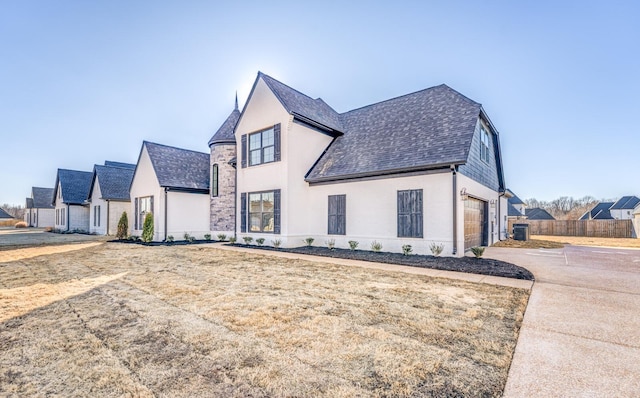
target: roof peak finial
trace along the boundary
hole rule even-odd
[[[236,90],[235,99],[235,106],[234,110],[239,110],[238,103],[238,97],[237,92]]]

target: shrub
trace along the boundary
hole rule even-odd
[[[116,237],[117,239],[122,240],[126,238],[128,234],[128,217],[126,212],[127,211],[123,212],[118,222],[117,227]]]
[[[481,247],[477,246],[476,247],[472,247],[471,250],[474,255],[476,258],[480,258],[483,256],[485,249],[485,247]]]
[[[281,244],[282,243],[280,239],[276,239],[271,241],[273,245],[274,248],[279,248]]]
[[[237,239],[235,236],[231,236],[229,237],[229,241],[231,244],[235,244]]]
[[[132,235],[128,238],[130,241],[137,242],[141,240],[139,236],[133,235]]]
[[[435,242],[430,244],[430,249],[433,255],[435,256],[439,256],[442,252],[444,248],[444,244],[442,243],[435,243]]]
[[[168,242],[172,242],[174,241],[174,237],[172,235],[168,235],[166,241]]]
[[[211,234],[207,234],[209,233],[205,234],[204,233],[204,238],[206,241],[210,241],[211,239]]]
[[[217,237],[219,241],[225,241],[227,237],[226,234],[221,234],[223,233],[219,234],[218,233]]]
[[[356,250],[357,246],[358,248],[359,243],[358,241],[350,240],[349,242],[348,240],[349,247],[350,245],[350,250]]]
[[[382,244],[374,240],[371,244],[371,249],[375,252],[380,252],[382,249]]]
[[[327,246],[330,250],[334,250],[335,246],[335,239],[330,239],[325,242]]]
[[[402,246],[403,255],[405,255],[406,256],[411,254],[412,252],[412,246],[408,244],[406,244]]]
[[[153,240],[154,232],[154,221],[153,214],[151,213],[147,213],[144,219],[142,236],[142,240],[145,242],[150,242]]]
[[[249,236],[245,236],[244,238],[243,236],[243,239],[246,245],[249,245],[253,240],[253,238]]]
[[[186,231],[183,235],[183,239],[186,241],[190,241],[191,237],[192,236],[188,233]]]
[[[303,240],[305,241],[305,242],[308,247],[311,247],[314,241],[314,238],[310,237],[307,238]]]
[[[261,246],[264,244],[265,240],[265,238],[258,238],[255,240],[258,245]]]
[[[18,222],[13,226],[16,228],[27,228],[28,226],[26,222],[22,221]]]

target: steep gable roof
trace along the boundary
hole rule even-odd
[[[464,164],[467,160],[476,125],[482,112],[481,105],[471,100],[444,84],[347,112],[340,116],[346,133],[336,138],[308,174],[306,180],[310,182],[317,182],[437,168],[457,164]]]
[[[580,220],[599,219],[613,219],[610,213],[610,209],[614,204],[614,202],[602,202],[597,204],[594,208],[584,214],[580,218]]]
[[[508,198],[508,203],[512,205],[522,204],[526,204],[520,198],[511,191],[510,192],[513,196],[510,198]]]
[[[516,217],[525,216],[511,204],[508,204],[508,216],[511,217]]]
[[[209,187],[209,171],[210,155],[208,154],[144,141],[142,145],[146,147],[160,186],[163,187],[190,190],[208,191]]]
[[[61,186],[62,190],[62,202],[68,204],[84,204],[88,196],[93,174],[94,173],[74,170],[58,169],[54,193],[52,197],[52,203],[57,193],[58,186]]]
[[[219,128],[209,141],[208,144],[210,147],[214,144],[219,144],[223,143],[236,144],[234,132],[236,125],[240,117],[240,112],[237,105],[237,98],[236,101],[236,107]]]
[[[36,208],[53,208],[54,188],[32,187],[32,191],[33,207]]]
[[[314,99],[284,84],[259,71],[258,78],[263,80],[282,104],[286,110],[294,116],[322,126],[338,132],[344,132],[344,128],[339,114],[334,110],[320,98]]]
[[[105,200],[119,200],[126,201],[130,200],[129,190],[135,169],[135,165],[125,164],[117,162],[105,162],[105,164],[121,164],[125,167],[95,165],[91,185],[89,192],[89,200],[91,197],[95,183],[98,181],[100,188],[101,198]]]
[[[545,210],[541,208],[533,208],[531,209],[525,209],[525,214],[529,220],[555,220],[555,218],[549,213]]]
[[[5,209],[0,208],[0,219],[12,219],[15,218],[4,210]]]
[[[635,208],[640,202],[640,198],[639,198],[635,196],[625,196],[620,199],[614,203],[610,210],[630,210]]]
[[[134,164],[120,162],[112,161],[105,161],[104,164],[105,166],[118,167],[122,168],[135,169],[136,165]]]

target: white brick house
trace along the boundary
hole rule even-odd
[[[135,169],[135,165],[131,164],[107,161],[104,165],[95,165],[90,188],[88,200],[90,208],[89,220],[90,226],[90,232],[101,235],[115,235],[117,232],[117,226],[122,213],[126,212],[129,217],[131,204],[129,194],[129,190]]]
[[[86,201],[88,196],[91,179],[93,174],[90,172],[62,169],[58,169],[53,195],[53,203],[55,210],[55,229],[62,231],[73,232],[89,232],[89,206]]]

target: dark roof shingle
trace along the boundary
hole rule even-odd
[[[93,174],[92,172],[87,172],[74,170],[58,169],[56,184],[54,191],[54,195],[57,194],[58,183],[60,184],[62,191],[62,202],[68,204],[84,204],[88,196]],[[54,200],[54,196],[52,196],[52,201]]]
[[[533,208],[531,209],[525,209],[525,214],[529,220],[555,220],[555,218],[549,213],[544,209],[540,208]]]
[[[0,208],[0,219],[12,219],[15,218],[4,210],[5,209]]]
[[[209,171],[210,155],[208,154],[159,144],[146,141],[142,144],[146,147],[158,180],[160,186],[165,187],[198,190],[209,190]]]
[[[122,168],[135,169],[136,165],[134,164],[120,162],[112,161],[105,161],[104,164],[105,166],[118,167]]]
[[[235,128],[240,116],[240,113],[237,107],[236,107],[213,136],[208,143],[209,147],[210,146],[217,143],[231,143],[235,144],[235,137],[234,132]]]
[[[130,200],[129,190],[135,169],[131,168],[127,163],[125,167],[104,165],[94,165],[94,173],[91,185],[90,196],[97,179],[100,188],[101,198],[107,200],[121,200],[126,201]],[[108,163],[115,164],[119,162],[110,162]]]
[[[341,115],[344,135],[338,136],[308,174],[307,181],[316,182],[338,179],[448,166],[452,164],[464,164],[467,160],[477,121],[481,113],[481,105],[471,100],[445,85],[439,85],[434,87],[350,111]]]
[[[34,208],[53,208],[54,188],[32,187],[32,191],[33,205]]]
[[[600,202],[592,209],[580,217],[580,220],[598,219],[602,220],[603,219],[613,219],[610,213],[610,209],[614,204],[614,202]]]
[[[640,202],[640,198],[639,198],[635,196],[625,196],[620,199],[614,203],[610,210],[617,210],[621,209],[628,210],[634,209]]]

